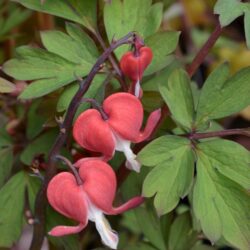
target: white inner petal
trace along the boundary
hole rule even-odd
[[[123,139],[119,136],[113,131],[113,136],[114,134],[116,144],[115,149],[124,153],[127,160],[126,163],[126,167],[137,172],[140,172],[140,167],[141,167],[140,163],[136,160],[136,156],[133,152],[130,147],[131,142]]]
[[[95,223],[97,231],[98,231],[104,244],[112,249],[117,249],[118,241],[119,241],[118,234],[111,228],[109,223],[103,214],[103,211],[99,209],[87,198],[88,206],[88,219],[93,222]]]
[[[138,79],[135,85],[135,91],[134,95],[138,98],[140,94],[140,83],[139,79]]]

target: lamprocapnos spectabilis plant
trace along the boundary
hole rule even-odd
[[[200,0],[167,1],[159,0],[114,0],[110,1],[94,0],[55,0],[51,1],[27,0],[14,1],[0,0],[0,134],[0,248],[22,249],[40,250],[45,238],[47,248],[74,250],[99,248],[102,243],[113,249],[197,250],[210,248],[216,250],[227,248],[249,250],[250,242],[249,199],[250,181],[248,141],[249,128],[235,128],[246,124],[249,117],[250,83],[250,71],[249,66],[250,30],[249,2],[245,1],[231,0],[204,1]],[[68,172],[58,159],[63,160],[73,173]],[[13,26],[28,18],[30,20],[17,28]],[[33,31],[42,31],[40,38]],[[28,226],[29,238],[23,229]],[[32,38],[27,47],[22,44]],[[38,11],[36,14],[22,7]],[[21,45],[13,54],[13,47]],[[25,237],[25,248],[20,245]],[[239,16],[239,21],[229,24]],[[17,242],[22,232],[22,240]],[[230,63],[223,63],[225,59]]]

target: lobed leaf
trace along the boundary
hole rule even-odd
[[[14,91],[15,89],[15,85],[7,80],[3,78],[0,77],[0,93],[10,93]]]
[[[198,126],[212,119],[216,119],[228,116],[241,110],[250,104],[250,84],[249,80],[250,76],[250,67],[245,68],[239,71],[235,74],[232,77],[228,78],[229,74],[229,68],[227,64],[222,64],[210,74],[205,83],[201,91],[200,97],[198,103],[197,109],[196,122],[197,126]]]
[[[145,38],[155,33],[159,28],[162,20],[163,12],[163,7],[162,3],[157,3],[152,5],[152,0],[139,0],[135,1],[131,0],[123,0],[125,1],[117,0],[105,2],[104,11],[104,21],[105,27],[109,41],[111,42],[113,38],[117,38],[116,39],[125,35],[129,32],[134,31],[138,32],[141,36]],[[128,49],[128,46],[124,46],[117,49],[115,52],[119,59]]]
[[[192,184],[194,168],[194,157],[189,140],[178,136],[162,136],[149,144],[139,153],[138,158],[141,163],[148,166],[155,166],[155,168],[149,172],[143,183],[143,190],[142,192],[145,197],[151,197],[155,195],[154,202],[158,215],[161,215],[169,212],[177,206],[179,199],[185,197],[188,193]]]
[[[162,96],[168,106],[175,121],[186,128],[191,129],[192,127],[194,115],[194,104],[191,87],[190,86],[190,81],[188,76],[186,72],[182,69],[174,70],[166,81],[166,83],[162,83],[159,85],[159,89]]]
[[[250,223],[249,219],[250,201],[249,195],[236,183],[222,175],[214,166],[211,162],[210,156],[207,156],[202,150],[198,150],[197,173],[196,183],[195,184],[193,194],[193,207],[195,215],[200,222],[202,229],[205,234],[212,242],[216,242],[222,237],[234,247],[245,250],[249,249],[250,241]]]

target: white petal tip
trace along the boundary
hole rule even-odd
[[[141,165],[137,160],[133,159],[128,159],[130,160],[127,160],[125,165],[126,165],[127,168],[134,171],[138,173],[140,172]]]

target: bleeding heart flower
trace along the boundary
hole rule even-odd
[[[115,215],[138,206],[145,200],[142,197],[138,196],[131,199],[121,206],[114,208],[112,204],[115,197],[116,189],[117,186],[115,174],[112,168],[105,162],[98,160],[90,160],[81,163],[79,171],[79,174],[84,184],[79,185],[76,180],[73,174],[66,172],[58,173],[50,182],[48,186],[47,193],[48,200],[52,207],[60,213],[67,217],[75,220],[80,223],[76,226],[56,226],[48,233],[53,236],[60,236],[77,233],[85,228],[89,220],[94,222],[104,244],[113,249],[117,249],[118,239],[117,234],[111,229],[109,224],[103,214]]]
[[[73,135],[78,144],[89,150],[102,153],[103,155],[100,159],[107,161],[113,157],[115,150],[124,152],[127,160],[126,165],[129,169],[132,169],[139,173],[140,169],[140,163],[135,160],[136,156],[132,151],[130,147],[131,142],[136,143],[143,141],[149,137],[160,118],[161,113],[160,109],[151,113],[149,117],[146,125],[143,131],[140,130],[143,122],[143,108],[141,102],[134,96],[128,93],[116,93],[105,99],[103,103],[103,109],[109,118],[105,121],[96,109],[90,109],[80,114],[73,127]],[[75,164],[77,166],[86,159],[82,159]]]
[[[149,64],[151,63],[153,56],[152,50],[148,47],[142,47],[138,49],[138,55],[130,51],[130,52],[125,53],[122,57],[120,61],[120,66],[123,73],[125,75],[131,79],[133,81],[132,86],[132,90],[135,96],[139,98],[140,92],[140,81],[142,78],[143,73]]]

